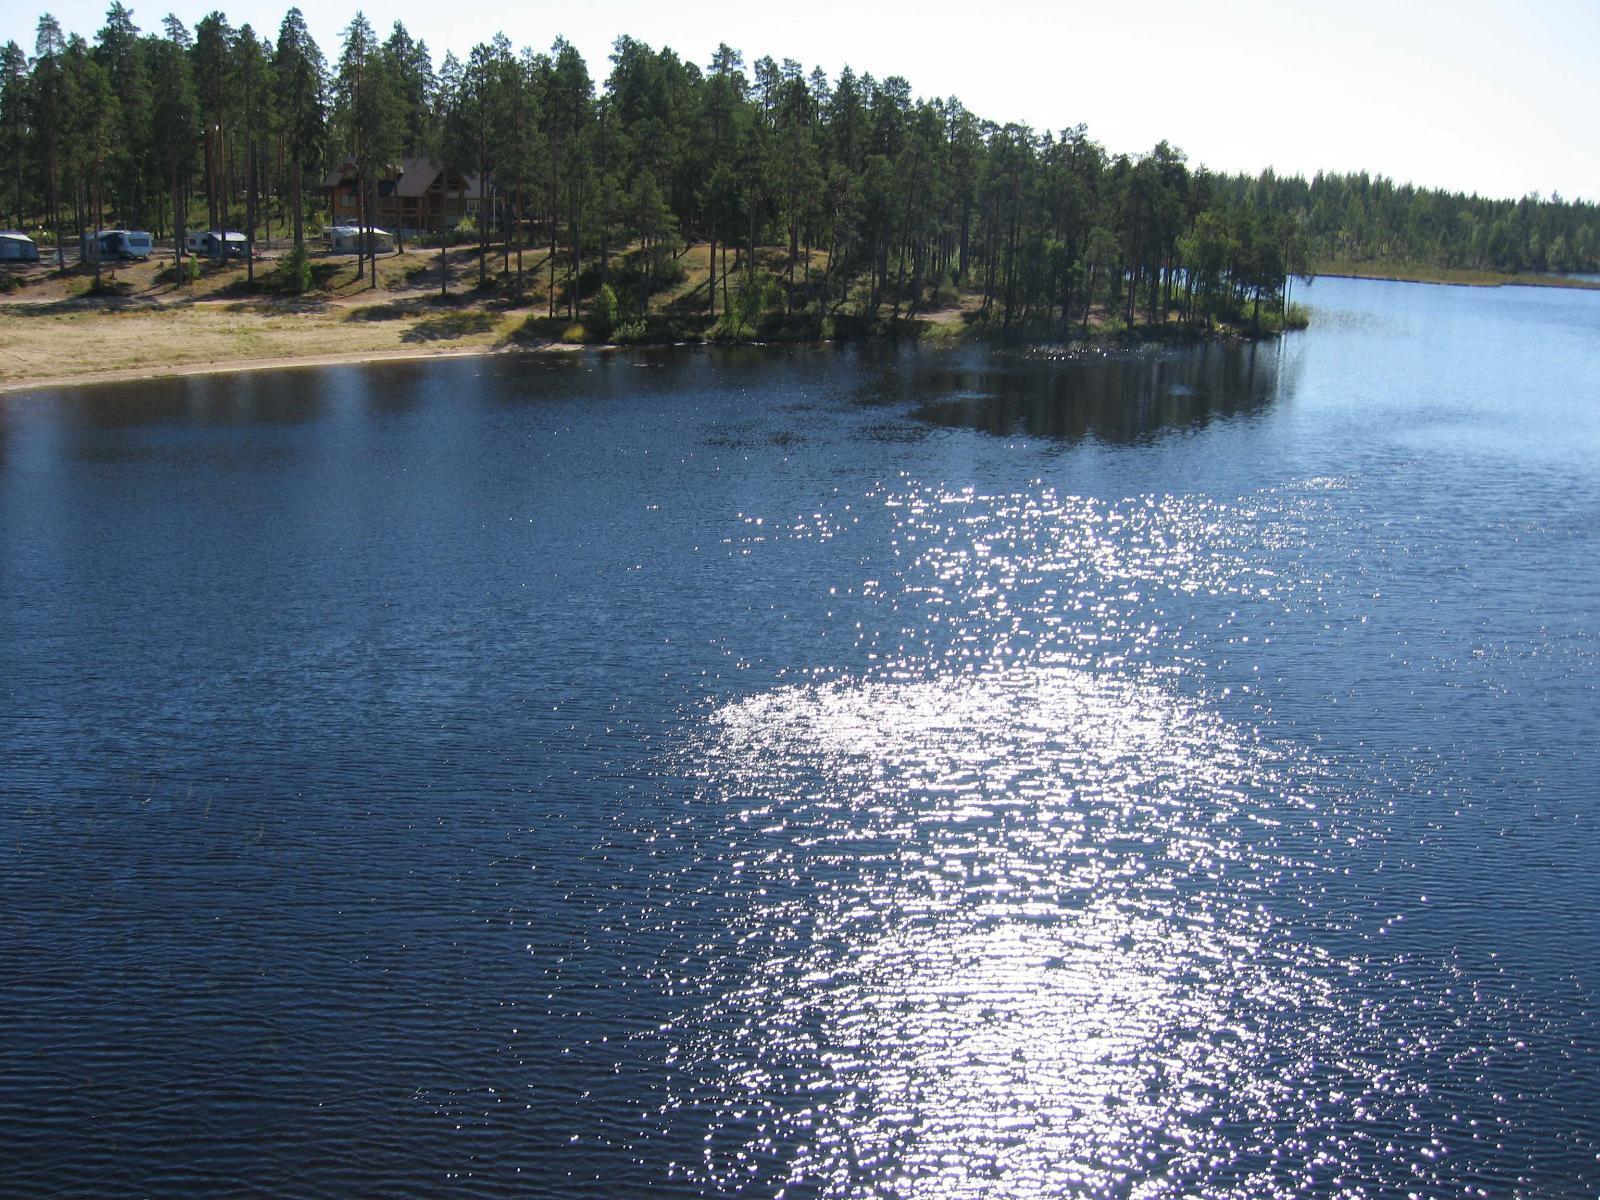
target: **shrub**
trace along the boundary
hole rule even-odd
[[[847,341],[871,337],[882,331],[880,322],[863,307],[855,312],[842,311],[831,314],[828,319],[834,340]]]
[[[602,339],[608,337],[617,325],[620,313],[620,304],[615,292],[609,284],[601,284],[591,304],[587,324],[591,332]]]
[[[801,311],[787,314],[780,310],[765,314],[757,326],[758,336],[763,340],[801,342],[822,340],[827,336],[824,332],[825,325],[831,327],[822,313],[815,310]]]
[[[275,272],[272,282],[273,289],[287,294],[298,295],[310,290],[312,283],[312,271],[308,256],[303,246],[294,248],[280,263]]]
[[[200,261],[194,255],[186,255],[180,267],[177,263],[158,269],[154,276],[154,281],[163,284],[177,284],[199,280],[201,273]]]
[[[737,326],[744,329],[755,328],[766,310],[782,302],[782,289],[777,280],[764,273],[750,273],[739,283],[734,306]]]

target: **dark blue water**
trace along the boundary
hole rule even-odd
[[[1192,1197],[1578,1196],[1600,1189],[1600,748],[1600,294],[1328,281],[1306,288],[1315,325],[1277,345],[1073,360],[893,348],[514,357],[197,378],[0,398],[0,1191],[7,1195]]]

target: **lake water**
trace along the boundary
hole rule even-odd
[[[1278,345],[1076,360],[878,348],[504,357],[197,378],[0,397],[0,1190],[8,1195],[1170,1197],[1579,1196],[1600,1189],[1600,294],[1531,289],[1479,290],[1326,279],[1299,290],[1316,323]]]

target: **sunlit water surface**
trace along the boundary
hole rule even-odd
[[[9,1194],[948,1197],[1580,1196],[1600,1188],[1600,915],[1596,703],[1600,671],[1600,295],[1320,281],[1303,290],[1317,321],[1280,345],[1081,358],[881,349],[510,358],[193,379],[0,399],[0,1190]]]

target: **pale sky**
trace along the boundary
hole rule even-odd
[[[1057,129],[1081,123],[1112,152],[1142,152],[1164,138],[1214,170],[1364,170],[1418,183],[1511,198],[1534,192],[1600,200],[1600,0],[1455,1],[1389,0],[1212,0],[953,2],[946,0],[819,0],[781,5],[713,0],[674,4],[638,0],[482,5],[420,0],[386,0],[364,8],[381,35],[398,18],[440,58],[504,31],[516,45],[546,48],[559,33],[576,45],[602,83],[612,40],[621,32],[704,65],[720,40],[741,49],[748,64],[765,54],[822,66],[832,78],[846,62],[859,73],[905,76],[918,96],[955,95],[980,117]],[[331,60],[356,4],[299,1],[312,32]],[[234,25],[249,23],[273,37],[288,5],[281,0],[216,0]],[[99,0],[58,0],[50,8],[67,31],[93,38],[108,4]],[[31,53],[38,11],[25,0],[0,2],[0,40],[14,39]],[[191,26],[214,5],[131,0],[137,24],[152,31],[170,10]]]

